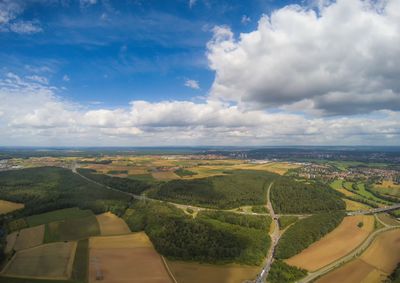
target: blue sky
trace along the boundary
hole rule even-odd
[[[0,0],[0,145],[119,145],[123,146],[162,145],[398,145],[400,141],[400,24],[400,2],[396,0],[313,0],[291,1],[256,0],[251,1],[171,0],[158,1],[146,0]]]
[[[135,99],[145,99],[151,101],[176,99],[181,101],[206,95],[214,79],[214,72],[207,67],[206,46],[212,35],[212,27],[220,25],[229,25],[235,33],[250,31],[255,28],[258,20],[263,13],[268,13],[276,7],[286,6],[287,1],[191,1],[186,0],[178,1],[98,1],[92,4],[76,1],[57,2],[27,1],[23,11],[18,17],[20,21],[35,21],[43,31],[30,34],[2,33],[0,38],[2,47],[0,52],[3,72],[27,73],[26,64],[34,68],[49,67],[49,83],[67,88],[60,94],[79,102],[101,102],[107,107],[122,106]],[[195,89],[185,86],[186,80],[194,80],[198,82],[200,89]]]

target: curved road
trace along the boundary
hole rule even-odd
[[[261,272],[258,276],[255,282],[258,283],[264,283],[267,277],[274,259],[274,254],[275,248],[279,240],[280,236],[279,222],[278,220],[279,216],[275,214],[272,204],[270,200],[270,193],[273,182],[269,185],[267,193],[267,207],[270,213],[272,220],[274,223],[274,229],[271,235],[271,244],[267,257],[266,262]]]
[[[310,282],[327,273],[340,266],[345,263],[350,261],[360,254],[366,250],[377,236],[382,233],[391,230],[400,228],[400,226],[390,226],[392,227],[387,227],[377,230],[368,236],[368,238],[359,246],[354,250],[347,255],[328,265],[314,272],[310,273],[304,278],[296,282],[301,283],[305,283]]]

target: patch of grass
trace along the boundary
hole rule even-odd
[[[82,218],[69,219],[50,223],[46,226],[45,237],[44,241],[47,243],[51,242],[66,241],[85,239],[94,236],[100,235],[100,228],[96,218],[94,215],[93,215]]]
[[[295,223],[298,219],[298,217],[296,216],[280,216],[278,220],[279,222],[280,227],[282,230],[284,229],[293,223]]]
[[[259,206],[253,206],[251,207],[251,211],[255,213],[269,213],[268,209],[266,209],[268,208],[262,205],[257,205]]]
[[[40,225],[45,224],[56,221],[60,221],[70,219],[80,218],[89,216],[93,215],[93,212],[89,210],[82,210],[76,207],[72,207],[74,208],[67,208],[36,215],[30,216],[26,218],[28,225],[31,227]]]
[[[72,270],[71,278],[80,282],[86,282],[88,277],[89,250],[88,249],[89,245],[89,241],[90,240],[86,239],[84,240],[80,240],[78,243],[75,255],[74,262]]]
[[[188,176],[189,176],[197,175],[197,173],[192,171],[180,168],[180,169],[174,171],[174,173],[181,177]]]

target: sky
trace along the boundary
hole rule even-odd
[[[0,0],[0,146],[123,146],[272,145],[400,145],[400,0],[303,0],[299,1],[257,0],[246,1],[180,0]]]

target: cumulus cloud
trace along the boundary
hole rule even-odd
[[[30,34],[37,33],[42,31],[40,24],[37,20],[29,21],[21,20],[17,20],[17,17],[24,11],[26,4],[24,1],[12,0],[4,0],[0,2],[0,32],[13,32],[21,34]]]
[[[248,110],[219,101],[207,100],[201,103],[189,101],[162,101],[158,102],[134,101],[122,108],[110,109],[88,109],[88,105],[78,105],[62,99],[56,94],[61,90],[37,78],[21,77],[13,73],[9,73],[0,78],[0,139],[4,145],[32,145],[37,144],[46,145],[176,145],[213,144],[217,145],[236,144],[258,145],[275,144],[398,144],[400,132],[400,113],[392,111],[376,111],[372,114],[347,117],[312,118],[288,112],[270,112],[262,110]]]
[[[195,80],[189,79],[187,79],[184,84],[187,87],[194,89],[200,89],[199,82]]]
[[[296,105],[308,105],[309,109],[297,110],[318,110],[323,114],[356,114],[385,109],[396,111],[400,109],[400,36],[400,2],[396,0],[379,1],[359,0],[339,0],[335,2],[319,1],[319,8],[313,9],[294,5],[275,10],[270,16],[266,15],[262,16],[255,31],[248,33],[242,33],[237,39],[228,27],[215,27],[213,39],[208,43],[208,58],[211,68],[217,73],[211,91],[212,98],[235,102],[243,107],[258,108],[286,107]]]

